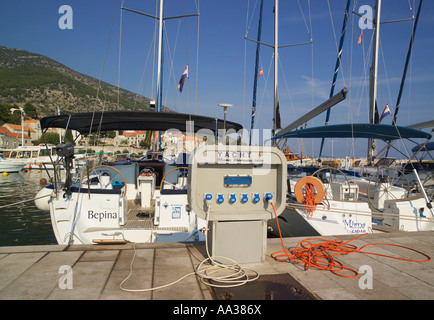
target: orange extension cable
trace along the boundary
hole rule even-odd
[[[349,243],[367,234],[362,234],[348,241],[344,241],[340,239],[329,240],[313,237],[305,239],[297,244],[296,248],[290,251],[285,249],[277,216],[273,202],[270,202],[273,208],[278,229],[283,250],[272,253],[272,257],[277,261],[287,262],[288,261],[296,263],[304,264],[305,270],[314,267],[323,270],[328,270],[341,277],[350,278],[358,277],[358,271],[345,266],[339,261],[334,258],[335,256],[346,255],[352,253],[361,253],[375,255],[399,260],[415,262],[427,262],[431,260],[429,256],[422,252],[411,248],[395,244],[385,243],[374,243],[366,244],[360,248]],[[392,246],[407,249],[420,254],[426,258],[426,260],[418,260],[395,257],[378,253],[363,251],[364,248],[375,245]],[[351,275],[342,274],[346,271]]]

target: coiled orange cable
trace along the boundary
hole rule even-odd
[[[315,197],[315,190],[313,185],[308,183],[305,186],[305,196],[303,202],[306,206],[306,210],[308,214],[307,218],[310,219],[312,216],[316,208]]]
[[[335,256],[346,255],[352,253],[361,253],[375,255],[399,260],[415,262],[427,262],[431,260],[429,256],[422,252],[411,248],[400,245],[387,243],[374,243],[366,244],[360,248],[349,243],[367,234],[362,234],[348,241],[344,241],[340,239],[329,240],[320,238],[313,237],[305,239],[297,244],[295,249],[289,251],[285,249],[277,216],[274,205],[271,201],[278,229],[283,250],[275,252],[271,255],[276,261],[297,263],[304,264],[305,271],[312,267],[324,270],[328,270],[339,276],[347,278],[354,278],[359,276],[358,271],[343,265],[344,264],[334,258]],[[372,252],[363,251],[364,248],[375,245],[393,246],[410,250],[424,256],[427,260],[419,260],[396,257]],[[345,272],[351,275],[344,274]]]

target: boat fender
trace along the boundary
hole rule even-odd
[[[301,178],[296,184],[294,189],[295,197],[296,195],[296,200],[300,203],[304,203],[306,198],[304,193],[303,188],[304,190],[306,185],[311,185],[315,188],[316,192],[316,193],[313,199],[314,199],[314,203],[317,204],[321,203],[324,198],[325,194],[325,189],[323,184],[320,179],[317,178],[312,176],[308,176]]]
[[[50,201],[51,197],[50,196],[53,192],[54,188],[52,185],[48,185],[41,189],[35,196],[34,205],[40,210],[44,212],[49,212],[50,210]]]

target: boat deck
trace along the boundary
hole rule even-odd
[[[434,300],[434,261],[424,262],[413,262],[391,259],[386,257],[355,253],[339,257],[340,262],[358,271],[367,266],[372,269],[372,287],[363,289],[367,274],[361,271],[358,278],[342,278],[328,271],[311,268],[305,271],[302,265],[274,260],[270,255],[274,252],[282,250],[280,239],[268,239],[266,260],[260,263],[242,264],[242,268],[251,268],[260,274],[259,279],[238,288],[211,289],[202,283],[192,274],[176,284],[158,290],[143,292],[125,292],[120,289],[120,284],[128,276],[132,259],[135,254],[131,277],[122,286],[131,289],[143,289],[164,285],[193,272],[195,268],[206,256],[204,244],[162,243],[139,244],[111,245],[73,245],[69,247],[61,245],[6,247],[0,247],[0,299],[39,299],[43,300],[58,299],[98,299],[103,300],[118,299],[167,300],[247,300],[292,299],[354,300]],[[424,232],[398,232],[369,234],[351,243],[360,246],[371,243],[388,243],[406,246],[434,257],[434,231]],[[417,253],[397,247],[385,246],[371,246],[368,251],[405,258],[418,259],[424,258]],[[73,269],[70,280],[71,288],[65,288],[64,273],[61,268],[67,266]],[[303,238],[296,237],[283,239],[286,248],[294,248]],[[285,286],[276,280],[282,281],[291,278],[294,284]],[[169,303],[162,312],[174,312]],[[344,236],[340,239],[350,240],[355,236]],[[256,301],[255,305],[260,305],[262,301]],[[330,240],[336,237],[323,237]]]

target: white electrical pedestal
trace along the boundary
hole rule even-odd
[[[192,210],[198,217],[208,221],[207,232],[208,247],[212,256],[221,256],[229,258],[239,263],[260,262],[264,260],[267,246],[267,220],[275,218],[274,211],[269,201],[273,201],[277,216],[283,211],[286,205],[287,179],[287,163],[284,154],[278,149],[274,147],[242,146],[206,146],[196,150],[189,168],[188,183],[188,201]]]

